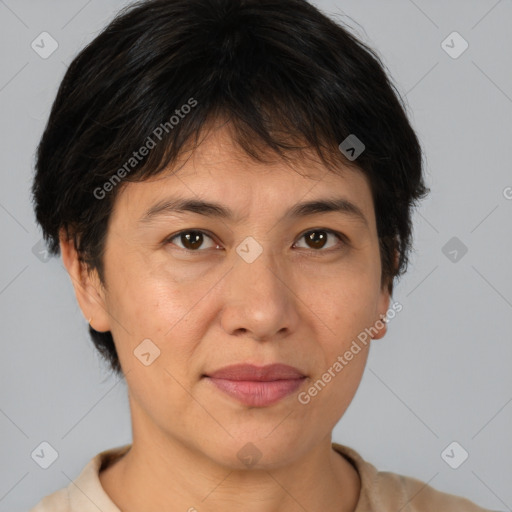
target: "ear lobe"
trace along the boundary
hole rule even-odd
[[[62,259],[65,267],[71,279],[79,306],[86,320],[92,318],[93,320],[91,325],[96,331],[103,332],[110,331],[110,320],[106,303],[104,289],[99,278],[97,271],[88,269],[86,264],[80,261],[72,238],[68,238],[62,229],[59,237]]]
[[[387,322],[383,319],[385,319],[390,306],[390,302],[391,298],[389,293],[387,287],[381,289],[378,307],[379,318],[375,320],[374,326],[379,332],[371,338],[375,339],[380,339],[384,337],[387,332]]]
[[[372,339],[380,339],[384,337],[387,332],[387,325],[386,321],[382,318],[385,318],[385,315],[380,315],[379,319],[376,321],[374,325],[378,332],[376,335],[372,335]]]
[[[381,288],[381,295],[379,301],[379,315],[378,324],[382,328],[376,327],[379,331],[376,336],[372,336],[373,339],[380,339],[384,337],[387,332],[387,320],[386,323],[383,319],[385,319],[390,306],[391,296],[388,290],[387,283]],[[394,254],[394,272],[398,271],[399,259],[400,254],[398,249],[395,249]],[[393,280],[392,276],[390,279]]]

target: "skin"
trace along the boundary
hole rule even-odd
[[[369,184],[362,174],[347,168],[341,176],[331,173],[318,161],[303,158],[292,167],[277,158],[270,165],[253,161],[234,145],[226,126],[213,130],[197,149],[186,156],[177,173],[166,172],[143,182],[122,185],[108,227],[105,256],[105,287],[101,284],[95,271],[89,272],[79,262],[72,243],[61,236],[62,258],[74,285],[76,296],[84,315],[97,331],[111,331],[128,386],[133,438],[131,451],[98,475],[103,488],[122,512],[203,511],[354,511],[360,492],[360,478],[351,464],[331,447],[331,433],[355,395],[367,361],[369,342],[306,406],[297,400],[298,392],[307,390],[347,350],[358,334],[376,323],[389,308],[390,297],[386,287],[381,288],[381,270],[375,215]],[[259,365],[280,362],[297,367],[308,375],[300,389],[271,406],[250,408],[220,391],[201,375],[240,361]],[[144,225],[137,221],[148,208],[160,200],[175,195],[219,202],[235,211],[234,220],[205,217],[196,213],[169,214]],[[367,224],[336,211],[281,221],[282,214],[299,201],[341,196],[356,204],[364,212]],[[171,235],[187,229],[208,231],[194,254],[186,254],[183,236],[166,242]],[[254,238],[264,250],[256,260],[247,264],[235,250],[248,235]],[[160,355],[147,367],[133,354],[137,346],[148,337],[161,351]],[[314,229],[341,232],[349,239],[344,245],[333,233],[316,249],[303,235]],[[248,443],[254,444],[262,455],[257,463],[248,468],[236,454]],[[373,338],[385,336],[385,325]]]

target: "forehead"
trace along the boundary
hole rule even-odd
[[[213,129],[202,139],[198,147],[184,150],[177,161],[157,175],[143,181],[124,183],[116,199],[114,213],[134,219],[142,214],[151,205],[163,201],[169,196],[211,200],[229,205],[230,209],[240,212],[248,212],[252,207],[262,209],[275,208],[276,213],[300,201],[329,196],[342,196],[357,204],[370,220],[373,215],[373,204],[370,187],[367,178],[360,170],[345,166],[340,163],[335,172],[320,161],[315,152],[306,150],[293,154],[290,160],[286,161],[268,150],[261,154],[263,161],[252,159],[233,139],[232,132],[225,126]]]

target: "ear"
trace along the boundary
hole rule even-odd
[[[377,334],[372,335],[372,339],[380,339],[384,337],[387,331],[387,323],[383,320],[386,316],[390,303],[390,295],[386,286],[381,289],[380,294],[378,305],[378,311],[379,317],[375,320],[374,324],[374,328],[378,330]]]
[[[389,310],[390,302],[390,294],[388,288],[388,281],[381,288],[378,306],[378,310],[379,318],[374,321],[380,320],[379,325],[384,324],[380,328],[376,326],[375,327],[379,332],[374,336],[371,337],[374,339],[380,339],[384,337],[387,332],[387,323],[382,319],[386,317],[387,310]],[[398,266],[399,258],[398,250],[395,250],[395,270]]]
[[[79,261],[78,255],[72,238],[68,238],[64,230],[61,230],[59,238],[62,258],[65,267],[71,279],[79,306],[83,314],[87,320],[91,319],[90,325],[97,331],[102,332],[110,331],[110,319],[105,298],[105,290],[99,278],[97,271],[88,269],[86,264]]]

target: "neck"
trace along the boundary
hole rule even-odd
[[[284,464],[270,464],[262,469],[236,469],[220,465],[203,454],[175,440],[166,439],[166,444],[162,445],[151,439],[151,443],[145,443],[135,438],[131,448],[123,457],[100,473],[99,478],[105,491],[122,512],[164,512],[204,510],[230,512],[242,509],[246,512],[259,512],[263,509],[269,512],[290,512],[300,510],[318,510],[342,512],[354,512],[360,492],[360,480],[357,471],[343,456],[333,450],[330,436],[300,458],[292,458]]]

